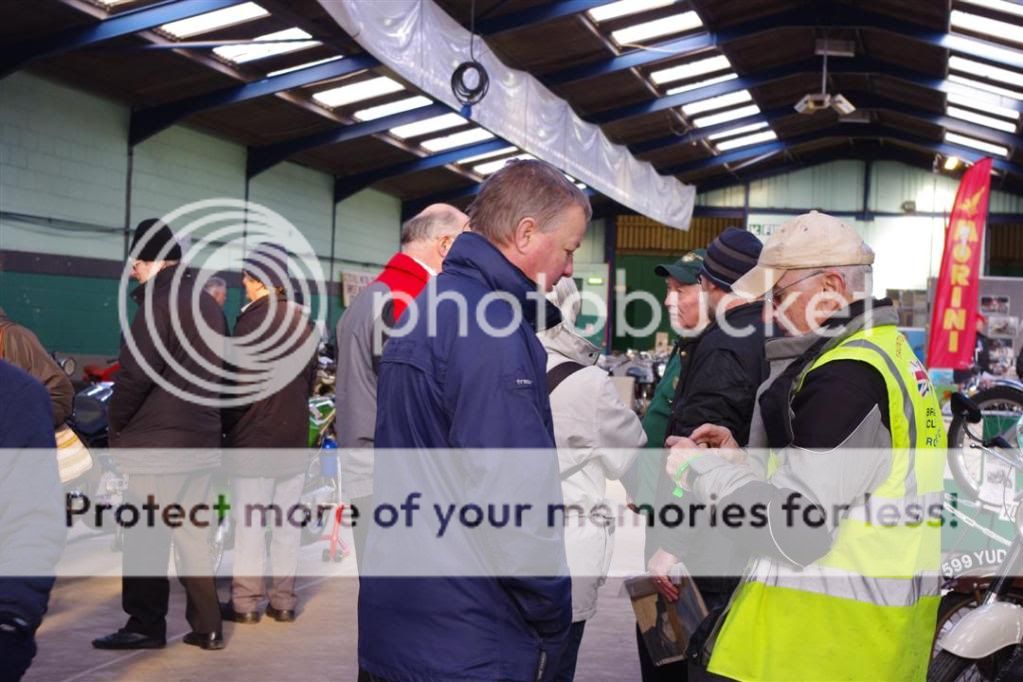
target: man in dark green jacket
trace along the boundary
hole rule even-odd
[[[647,436],[647,451],[637,458],[631,478],[630,492],[634,505],[654,505],[659,475],[663,475],[665,454],[664,445],[672,412],[672,404],[680,379],[680,368],[695,339],[707,321],[700,314],[700,288],[698,276],[705,254],[704,248],[688,252],[673,263],[658,265],[654,271],[666,280],[665,304],[672,328],[678,335],[665,369],[642,421],[643,428]],[[655,667],[648,653],[640,632],[637,626],[637,635],[643,682],[675,679],[686,670],[686,661]],[[655,543],[646,543],[644,565],[658,547]]]

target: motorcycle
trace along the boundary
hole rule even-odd
[[[598,361],[598,366],[605,370],[611,377],[630,377],[634,380],[632,409],[642,417],[651,402],[658,382],[663,375],[669,359],[667,355],[660,355],[645,351],[636,351],[630,350],[624,354],[613,356],[602,356]]]
[[[1020,449],[1023,439],[1023,391],[1005,386],[997,386],[975,393],[972,399],[961,393],[953,394],[951,402],[953,418],[949,434],[949,468],[963,496],[980,508],[994,511],[997,504],[1014,520],[1015,532],[1010,542],[947,503],[945,509],[958,519],[999,543],[1008,545],[1004,558],[997,567],[984,566],[946,580],[940,608],[934,653],[926,678],[932,682],[950,682],[954,680],[1006,680],[1023,678],[1023,503],[1023,493],[1015,494],[1010,504],[1007,494],[1010,478],[1023,471],[1023,454]],[[993,490],[999,483],[1003,486],[1001,498]],[[973,428],[983,424],[983,432],[978,435]],[[1016,441],[1011,446],[1008,437]]]

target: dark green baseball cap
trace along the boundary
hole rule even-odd
[[[706,249],[695,249],[685,254],[678,260],[673,263],[656,265],[655,272],[658,276],[665,277],[671,276],[683,284],[698,284],[698,278],[706,253]]]

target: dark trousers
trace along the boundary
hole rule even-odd
[[[572,682],[575,677],[578,655],[583,635],[586,622],[584,621],[572,622],[567,640],[560,659],[558,663],[558,673],[556,678],[556,682]]]
[[[373,500],[372,495],[363,497],[354,498],[349,501],[350,505],[359,511],[359,517],[354,522],[352,530],[356,556],[357,567],[361,576],[362,570],[365,544],[369,529],[373,522]]]
[[[170,585],[166,574],[173,541],[179,578],[186,592],[186,617],[194,632],[208,633],[221,631],[221,613],[213,576],[209,544],[210,528],[200,528],[187,521],[188,512],[200,504],[210,505],[211,472],[187,474],[130,474],[124,501],[141,509],[151,494],[159,507],[154,524],[150,527],[144,513],[133,527],[125,529],[123,550],[122,607],[129,617],[125,630],[139,633],[158,639],[165,639]],[[185,509],[185,519],[180,527],[172,528],[163,520],[163,509],[176,503]],[[215,525],[217,521],[215,510],[197,514],[197,520]]]

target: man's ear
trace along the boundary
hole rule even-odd
[[[445,258],[449,251],[453,243],[454,237],[450,235],[446,235],[437,240],[437,252],[441,260]]]
[[[824,277],[824,287],[826,291],[838,292],[843,290],[845,282],[841,274],[833,271],[828,271]]]
[[[538,226],[535,220],[531,217],[526,217],[521,219],[515,228],[513,235],[512,243],[515,249],[520,252],[524,252],[528,250],[530,246],[535,239],[538,231]]]

